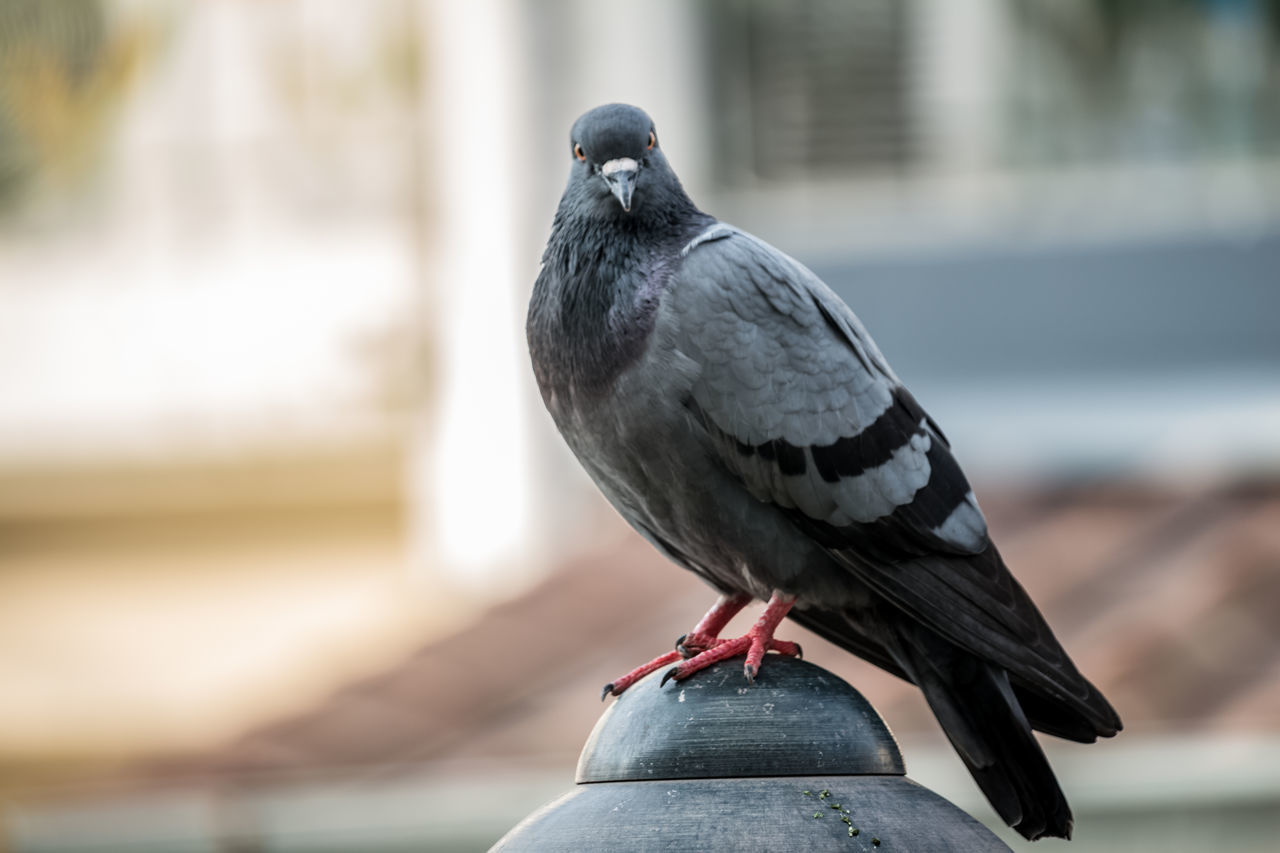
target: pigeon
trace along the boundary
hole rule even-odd
[[[805,266],[763,241],[701,211],[689,198],[665,157],[651,117],[635,106],[610,104],[586,112],[571,126],[569,175],[531,296],[526,329],[533,370],[545,406],[576,458],[622,517],[663,555],[706,581],[720,595],[706,616],[669,651],[605,686],[604,695],[618,695],[644,676],[668,666],[662,680],[682,680],[720,660],[745,654],[744,675],[754,680],[767,653],[800,656],[799,645],[773,635],[785,617],[920,688],[944,732],[999,816],[1026,838],[1071,837],[1072,812],[1032,730],[1088,744],[1122,729],[1117,712],[1074,665],[991,541],[983,514],[941,428],[903,386],[853,311]],[[756,600],[767,602],[759,619],[742,638],[718,636],[732,617]]]

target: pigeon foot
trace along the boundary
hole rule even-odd
[[[719,661],[745,653],[744,675],[749,683],[753,683],[762,663],[766,652],[771,651],[788,656],[801,657],[802,653],[801,647],[793,642],[774,639],[774,632],[781,621],[794,604],[795,597],[775,591],[760,618],[745,636],[729,640],[712,639],[708,647],[671,668],[663,676],[661,684],[671,679],[681,680]],[[676,646],[681,653],[690,646],[687,641]],[[699,638],[704,644],[707,638]]]
[[[679,681],[722,660],[746,653],[747,661],[744,665],[744,675],[749,683],[753,683],[758,674],[766,650],[793,657],[802,657],[802,650],[799,644],[790,641],[760,638],[747,635],[737,638],[718,641],[715,647],[694,656],[669,669],[664,674],[660,684],[672,679]]]
[[[751,597],[744,594],[732,595],[721,595],[693,630],[676,640],[676,650],[662,655],[604,686],[601,693],[601,701],[610,695],[619,695],[640,679],[664,666],[684,658],[689,658],[719,643],[718,635],[727,623],[751,601]]]

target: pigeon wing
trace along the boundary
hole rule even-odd
[[[851,309],[802,264],[744,232],[719,224],[688,244],[671,290],[675,343],[700,369],[687,401],[724,464],[756,498],[775,504],[860,578],[896,606],[960,646],[1007,668],[1018,683],[1065,702],[1106,728],[1115,714],[1072,664],[1028,596],[1010,574],[989,539],[985,520],[942,432],[898,380]]]
[[[713,440],[724,462],[757,498],[777,504],[836,546],[847,529],[877,528],[885,559],[935,553],[980,554],[989,546],[985,522],[940,430],[898,380],[852,311],[811,272],[789,257],[745,233],[720,224],[689,245],[671,292],[678,338],[674,343],[700,367],[688,400]]]

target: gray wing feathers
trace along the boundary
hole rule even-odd
[[[720,444],[723,458],[755,496],[804,513],[809,518],[836,526],[877,521],[910,502],[930,478],[929,450],[938,437],[919,414],[896,407],[905,392],[852,311],[803,265],[754,238],[726,226],[714,226],[714,238],[692,241],[672,292],[679,347],[702,367],[691,398]],[[936,534],[967,550],[984,544],[985,534],[976,538],[973,513]],[[836,471],[825,457],[841,457]]]
[[[814,301],[811,289],[826,287],[800,264],[738,231],[732,237],[707,244],[686,257],[675,293],[684,342],[694,345],[707,367],[699,393],[704,410],[744,441],[755,443],[779,437],[799,446],[830,443],[847,433],[851,424],[868,424],[888,406],[893,380],[864,366],[873,363],[860,341],[847,348],[835,341]]]

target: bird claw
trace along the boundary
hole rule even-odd
[[[676,678],[678,681],[680,666],[678,665],[667,670],[663,675],[660,681],[659,687],[664,686],[669,679]]]
[[[744,675],[748,683],[749,684],[753,684],[758,673],[758,667],[748,663],[749,664],[744,665]]]
[[[718,638],[695,631],[681,635],[677,640],[675,648],[686,661],[724,642]]]
[[[615,686],[613,682],[611,682],[603,686],[600,698],[602,702],[610,695],[612,694]]]

